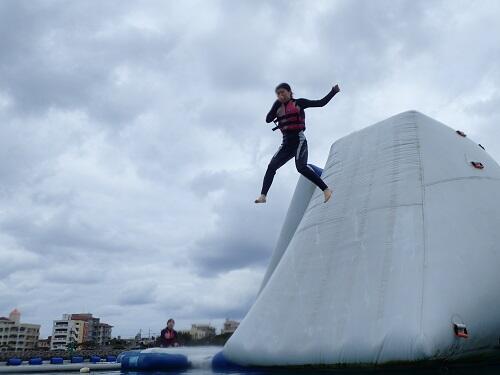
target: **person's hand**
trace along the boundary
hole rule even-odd
[[[337,84],[334,86],[333,87],[334,94],[338,94],[336,93],[340,92],[340,89],[338,84]]]

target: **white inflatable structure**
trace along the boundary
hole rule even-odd
[[[481,147],[462,134],[416,111],[408,111],[346,136],[333,144],[322,176],[334,192],[332,200],[324,205],[322,193],[304,178],[300,178],[276,247],[256,301],[222,352],[227,359],[241,365],[285,366],[290,365],[379,364],[394,361],[412,361],[456,357],[485,351],[499,345],[500,333],[500,167]]]

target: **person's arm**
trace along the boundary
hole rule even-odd
[[[297,105],[302,109],[310,108],[311,107],[322,107],[329,103],[329,102],[333,97],[336,94],[340,91],[339,86],[335,85],[327,95],[321,99],[317,100],[311,100],[303,98],[300,98],[296,100]]]
[[[165,344],[165,336],[164,338],[165,333],[165,329],[162,329],[161,333],[160,334],[160,346],[166,345]]]
[[[278,100],[276,100],[268,113],[266,117],[266,123],[269,123],[273,121],[276,117],[276,112],[279,107],[281,104],[282,103]]]

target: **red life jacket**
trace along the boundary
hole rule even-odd
[[[277,120],[279,124],[278,126],[282,132],[291,131],[299,131],[305,129],[305,116],[303,111],[296,105],[295,100],[291,99],[285,104],[281,104],[277,111]]]

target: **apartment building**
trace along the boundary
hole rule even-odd
[[[65,350],[70,343],[76,344],[84,342],[86,335],[86,331],[88,326],[86,321],[72,320],[70,314],[64,314],[60,320],[54,320],[53,325],[52,336],[50,348],[52,350]]]
[[[216,329],[209,324],[192,324],[190,331],[189,331],[192,338],[196,340],[197,340],[212,336],[215,336],[216,332]]]
[[[9,317],[0,317],[0,350],[6,351],[7,350],[23,351],[36,348],[39,338],[40,324],[21,323],[21,314],[19,310],[15,309],[9,313]]]
[[[97,343],[100,345],[105,345],[111,340],[112,326],[106,323],[99,323],[98,328]]]
[[[234,320],[226,319],[224,323],[223,327],[221,331],[221,334],[231,333],[231,334],[235,332],[240,323],[239,322]]]
[[[108,324],[100,322],[100,318],[95,317],[91,314],[87,313],[80,313],[78,314],[64,314],[61,320],[55,320],[53,324],[53,329],[51,345],[51,350],[61,349],[65,349],[70,342],[78,343],[93,342],[98,345],[104,345],[109,342],[111,338],[112,326]]]

